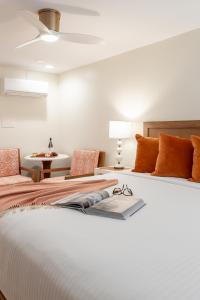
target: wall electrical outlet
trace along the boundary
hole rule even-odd
[[[16,124],[14,120],[2,120],[1,123],[1,127],[4,128],[15,128],[16,126]]]

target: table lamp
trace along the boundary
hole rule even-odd
[[[122,139],[125,139],[130,137],[131,133],[131,122],[119,121],[110,121],[109,124],[109,138],[117,139],[117,153],[116,158],[117,162],[115,166],[113,167],[116,169],[122,169],[125,167],[121,164],[122,158]]]

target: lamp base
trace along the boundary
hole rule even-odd
[[[124,169],[124,166],[120,165],[115,165],[114,168],[115,169],[121,170]]]

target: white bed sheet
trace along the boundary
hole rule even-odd
[[[0,288],[9,300],[129,300],[200,300],[200,184],[189,183],[184,180],[168,179],[130,173],[128,174],[107,174],[100,177],[107,178],[118,178],[120,183],[128,184],[134,191],[136,195],[142,197],[147,205],[126,221],[117,220],[85,215],[79,212],[66,209],[51,209],[47,208],[35,209],[22,212],[10,213],[0,218]]]

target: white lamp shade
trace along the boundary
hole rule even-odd
[[[110,138],[119,139],[129,138],[131,135],[131,122],[119,121],[110,121],[109,124],[109,136]]]

